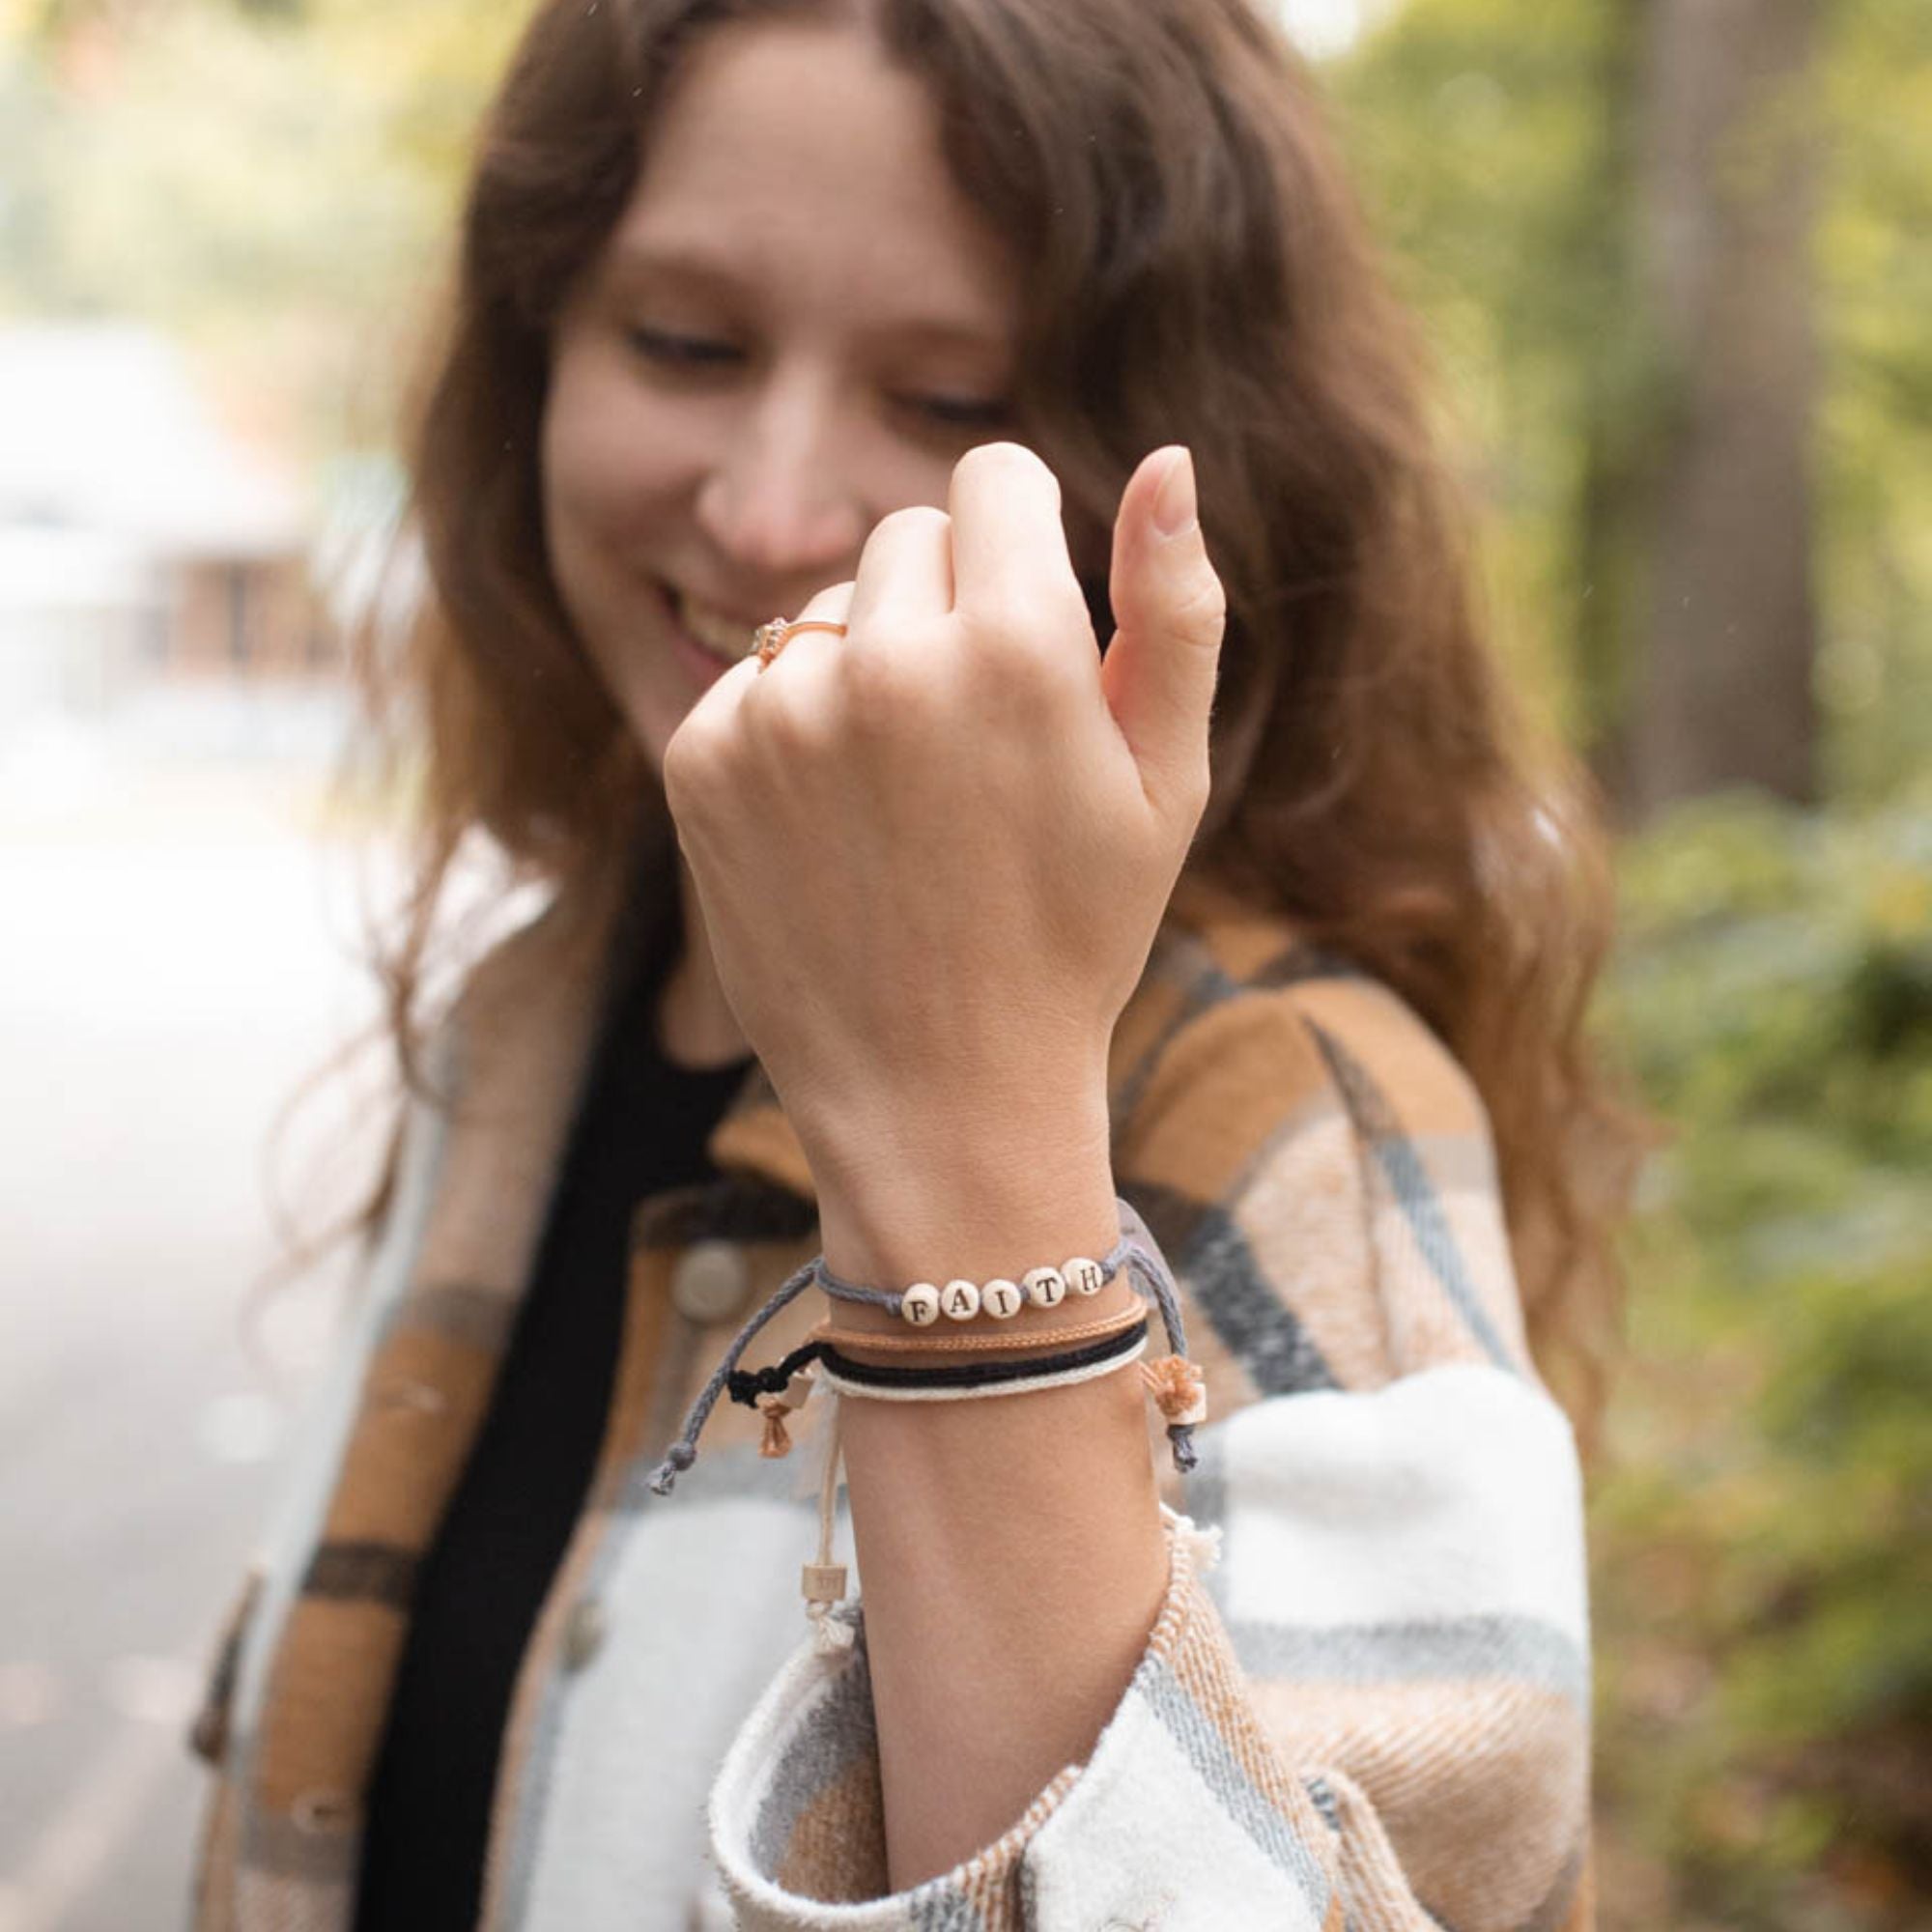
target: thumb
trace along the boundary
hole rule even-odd
[[[1154,805],[1201,810],[1207,795],[1209,717],[1225,618],[1225,591],[1208,557],[1198,516],[1192,457],[1184,446],[1170,445],[1144,458],[1123,492],[1114,532],[1109,594],[1118,627],[1101,663],[1102,688],[1110,708],[1141,769],[1144,789]]]

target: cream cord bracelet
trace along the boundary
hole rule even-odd
[[[951,1363],[920,1366],[860,1363],[824,1342],[810,1343],[779,1365],[779,1372],[795,1372],[797,1357],[810,1351],[819,1364],[819,1378],[839,1394],[892,1401],[945,1401],[1011,1394],[1084,1381],[1139,1358],[1149,1338],[1144,1318],[1116,1335],[1070,1350],[1016,1361]]]

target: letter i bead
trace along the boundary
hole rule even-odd
[[[981,1296],[981,1307],[986,1314],[1003,1321],[1011,1319],[1024,1304],[1025,1298],[1019,1287],[1010,1280],[996,1278],[985,1284]]]

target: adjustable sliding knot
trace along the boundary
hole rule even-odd
[[[784,1406],[788,1408],[801,1407],[809,1392],[809,1379],[801,1378],[800,1373],[821,1357],[825,1345],[812,1341],[798,1348],[778,1362],[756,1370],[730,1369],[724,1381],[730,1400],[743,1406],[758,1406],[760,1397],[789,1397]],[[807,1385],[796,1389],[793,1384],[803,1379]]]
[[[783,1390],[789,1378],[778,1365],[769,1365],[759,1370],[732,1370],[727,1378],[726,1388],[730,1400],[735,1404],[746,1406],[755,1406],[760,1396],[776,1396]]]

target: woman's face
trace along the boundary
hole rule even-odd
[[[656,127],[639,184],[604,253],[577,289],[555,330],[542,443],[544,519],[554,573],[569,617],[656,770],[670,736],[701,690],[749,648],[755,624],[799,610],[815,590],[852,576],[869,528],[895,507],[945,503],[952,467],[968,446],[1005,435],[1016,319],[1016,280],[999,243],[950,180],[939,149],[936,112],[924,90],[854,27],[786,22],[717,29],[693,49]]]

